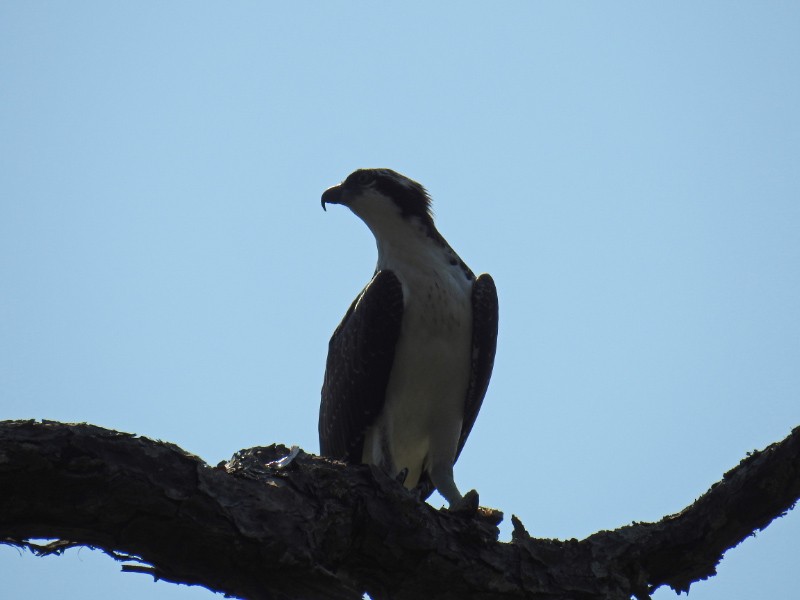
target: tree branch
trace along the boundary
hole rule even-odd
[[[231,462],[213,467],[173,445],[93,426],[29,421],[0,421],[0,541],[43,553],[57,553],[72,545],[90,545],[126,562],[125,571],[145,572],[164,580],[199,585],[249,600],[298,598],[356,600],[366,591],[374,598],[577,599],[614,599],[645,598],[662,584],[684,592],[692,582],[712,576],[724,552],[790,509],[800,496],[800,426],[781,442],[748,456],[691,506],[656,523],[637,523],[578,541],[533,540],[515,516],[511,543],[497,542],[500,512],[483,509],[472,519],[437,510],[417,500],[394,481],[369,466],[348,466],[301,452],[283,468],[273,462],[290,453],[282,445],[241,451]],[[63,540],[42,547],[29,541],[38,538]]]

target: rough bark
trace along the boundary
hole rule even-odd
[[[246,599],[359,599],[366,590],[374,599],[614,599],[645,598],[661,584],[686,591],[692,582],[712,576],[723,553],[789,510],[800,496],[800,426],[784,440],[749,455],[692,505],[655,523],[637,523],[612,531],[601,531],[581,541],[533,540],[515,516],[512,542],[497,542],[498,512],[482,508],[475,517],[460,516],[420,503],[397,483],[367,466],[349,466],[300,452],[286,467],[271,463],[290,452],[280,445],[238,452],[231,462],[212,467],[174,445],[84,424],[71,425],[52,422],[0,421],[0,542],[48,554],[77,544],[98,548],[127,563],[122,570],[147,572],[160,579],[198,585]],[[38,537],[59,540],[44,547],[30,542]]]

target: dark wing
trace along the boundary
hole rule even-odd
[[[379,271],[351,305],[330,340],[320,406],[319,429],[321,455],[353,462],[362,462],[365,429],[372,424],[384,405],[386,388],[393,362],[403,313],[403,299],[402,286],[392,271]]]
[[[489,384],[494,362],[498,329],[498,302],[496,288],[492,277],[488,274],[482,274],[474,282],[472,292],[472,309],[473,317],[472,340],[472,358],[469,385],[466,398],[463,423],[456,456],[457,460],[477,417]]]

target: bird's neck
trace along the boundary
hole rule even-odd
[[[390,223],[388,227],[375,227],[367,223],[375,237],[378,253],[378,263],[379,269],[383,263],[409,262],[413,263],[430,260],[434,257],[445,252],[447,245],[432,223],[423,223],[416,219],[403,220]]]

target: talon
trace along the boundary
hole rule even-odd
[[[451,503],[447,510],[452,513],[466,517],[472,517],[476,515],[479,507],[479,496],[476,490],[473,489],[466,493],[461,499]]]
[[[402,485],[404,485],[409,472],[408,468],[403,468],[397,475],[395,479]]]

